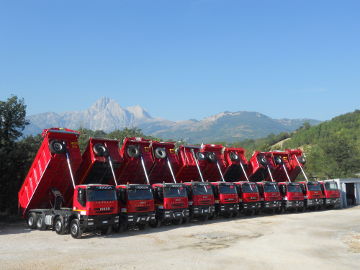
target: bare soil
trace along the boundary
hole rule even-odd
[[[180,226],[164,226],[160,228],[129,232],[104,236],[90,234],[79,240],[72,239],[69,235],[62,236],[50,231],[34,231],[27,229],[24,223],[0,225],[0,269],[50,269],[54,270],[67,269],[195,269],[331,269],[360,269],[360,206],[347,209],[276,215],[266,215],[254,217],[243,217],[235,219],[221,219],[204,223],[196,222]]]

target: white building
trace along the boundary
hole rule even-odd
[[[328,181],[333,181],[337,182],[337,184],[340,190],[341,200],[341,206],[342,208],[347,207],[354,205],[359,205],[360,203],[360,178],[340,178],[342,179],[337,179],[325,180],[325,182]]]

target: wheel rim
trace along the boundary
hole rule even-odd
[[[76,235],[78,231],[77,225],[75,224],[74,223],[71,227],[71,231],[72,235]]]
[[[62,225],[61,221],[59,220],[57,220],[55,224],[55,229],[57,232],[61,231]]]
[[[37,226],[40,228],[42,225],[42,217],[39,217],[37,222]]]
[[[29,226],[33,226],[34,222],[34,220],[33,216],[30,216],[28,220],[28,224]]]

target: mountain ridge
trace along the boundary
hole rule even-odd
[[[173,121],[161,118],[155,118],[139,105],[130,106],[125,108],[121,107],[115,100],[107,97],[103,97],[98,100],[91,106],[83,111],[65,112],[59,113],[49,112],[32,115],[28,117],[30,124],[24,131],[24,135],[32,135],[40,132],[45,128],[60,126],[72,129],[85,128],[110,132],[117,129],[130,128],[138,127],[146,134],[166,139],[171,139],[184,140],[190,143],[199,143],[203,141],[227,141],[231,142],[249,138],[260,138],[272,133],[276,133],[293,131],[299,127],[306,121],[313,125],[321,122],[313,119],[274,119],[258,112],[239,111],[235,112],[226,111],[206,117],[201,120],[193,119],[177,121]]]

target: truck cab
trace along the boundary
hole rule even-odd
[[[330,181],[322,181],[320,182],[321,186],[324,196],[324,206],[327,208],[335,208],[340,206],[340,192],[337,183],[334,181],[328,180]]]
[[[237,190],[235,184],[231,182],[224,182],[221,181],[217,182],[211,182],[213,189],[214,196],[215,200],[215,211],[214,216],[222,216],[226,217],[237,216],[239,212],[239,199]]]
[[[161,225],[161,223],[169,223],[180,224],[189,220],[189,210],[188,197],[186,187],[186,185],[182,183],[159,183],[151,185],[154,192],[155,204],[155,213],[156,217],[155,221],[151,220],[150,222],[150,226],[157,227]]]
[[[276,212],[280,213],[281,211],[282,198],[277,184],[276,182],[272,182],[265,181],[261,182],[257,182],[257,184],[259,191],[261,203],[262,210],[268,212],[272,212],[272,213]]]
[[[304,209],[304,196],[300,184],[295,182],[279,182],[278,184],[281,196],[282,196],[282,210],[285,211],[296,211],[302,212]]]
[[[151,185],[145,184],[125,184],[116,186],[118,198],[120,215],[120,220],[119,225],[116,229],[121,231],[125,230],[128,226],[136,226],[140,229],[144,229],[148,225],[151,220],[155,222],[155,215],[154,198],[152,189]]]
[[[322,208],[324,204],[324,200],[325,196],[324,195],[321,187],[321,183],[316,181],[309,181],[307,182],[301,182],[300,181],[303,192],[305,200],[305,208],[314,210]]]
[[[239,201],[240,211],[244,214],[249,215],[258,214],[261,208],[261,204],[260,197],[258,189],[257,184],[253,182],[244,181],[240,181],[238,182],[234,182],[237,188],[239,197]]]
[[[192,181],[183,183],[186,185],[189,202],[190,218],[198,218],[204,221],[213,216],[215,211],[214,198],[213,190],[211,184],[208,182],[203,182]]]

